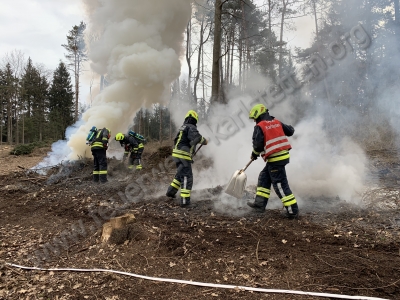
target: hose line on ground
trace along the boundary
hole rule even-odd
[[[47,268],[29,267],[17,265],[16,264],[6,263],[8,265],[12,267],[28,270],[51,271],[79,272],[101,272],[112,273],[134,277],[154,281],[176,283],[183,284],[206,287],[210,287],[228,289],[233,289],[245,291],[249,291],[267,293],[294,294],[329,298],[344,299],[369,300],[390,300],[388,299],[372,297],[358,296],[353,296],[333,294],[323,293],[307,292],[291,290],[269,289],[248,287],[242,286],[220,284],[216,284],[199,282],[184,280],[164,278],[152,277],[140,275],[135,274],[126,272],[118,271],[107,269],[86,269],[64,268]]]

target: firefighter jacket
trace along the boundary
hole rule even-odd
[[[178,133],[174,141],[174,147],[172,152],[172,156],[178,158],[191,161],[192,159],[192,155],[196,146],[198,143],[203,144],[207,143],[206,139],[198,132],[196,125],[191,123],[190,120],[185,120],[184,124],[180,128]]]
[[[254,129],[253,136],[253,151],[256,155],[261,154],[264,160],[269,163],[280,164],[287,164],[290,158],[289,151],[291,147],[286,136],[292,136],[294,132],[294,128],[291,126],[283,123],[276,119],[268,113],[262,115],[256,120],[257,124]]]
[[[108,141],[111,135],[111,133],[109,129],[108,128],[104,128],[102,129],[97,131],[96,137],[91,145],[91,149],[93,150],[98,149],[103,149],[107,150],[108,148]]]
[[[120,141],[121,146],[129,147],[129,149],[139,148],[139,143],[137,139],[132,136],[125,134],[124,137],[124,139]]]

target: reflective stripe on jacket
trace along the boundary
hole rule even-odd
[[[96,137],[91,145],[91,149],[101,149],[105,148],[105,144],[106,146],[108,145],[108,141],[110,137],[110,131],[106,128],[102,128],[104,129],[98,130]]]
[[[264,120],[257,124],[261,129],[263,133],[264,137],[264,152],[262,155],[264,161],[273,162],[290,158],[289,151],[291,146],[282,128],[281,122],[275,119],[269,121]]]
[[[174,147],[172,151],[172,156],[178,158],[191,161],[192,159],[192,154],[196,145],[200,142],[200,144],[205,143],[205,140],[198,131],[196,125],[188,123],[184,123],[180,128],[178,133],[174,141]]]

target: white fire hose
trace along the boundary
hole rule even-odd
[[[185,280],[162,278],[152,277],[146,276],[125,272],[106,269],[86,269],[64,268],[47,268],[49,269],[34,267],[30,267],[22,266],[14,264],[6,263],[6,265],[17,268],[28,270],[51,271],[83,272],[101,272],[112,273],[134,277],[149,280],[163,282],[167,282],[184,284],[197,286],[228,289],[233,289],[245,291],[250,291],[266,293],[294,294],[329,298],[344,299],[371,300],[388,300],[390,299],[378,298],[374,297],[356,296],[352,296],[333,294],[324,293],[306,292],[291,290],[269,289],[257,288],[241,286],[220,284],[216,284],[199,282]]]

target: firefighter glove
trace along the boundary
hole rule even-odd
[[[259,154],[254,153],[254,151],[252,151],[251,155],[251,159],[256,160],[258,159]]]
[[[106,151],[108,148],[108,144],[103,144],[103,147]]]

